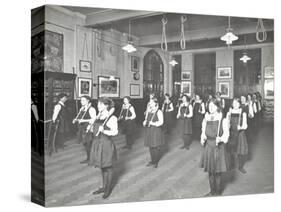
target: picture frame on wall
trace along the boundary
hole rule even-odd
[[[140,96],[140,84],[130,84],[130,96]]]
[[[120,97],[120,78],[114,77],[114,79],[111,78],[113,77],[102,76],[98,76],[98,97],[105,97],[116,98]]]
[[[217,70],[217,78],[220,79],[231,79],[232,77],[232,68],[230,67],[218,67]]]
[[[225,98],[229,98],[230,96],[230,82],[219,82],[218,85],[218,90],[221,94],[221,97]]]
[[[272,67],[265,67],[264,72],[264,78],[274,78],[274,68]]]
[[[181,80],[191,80],[191,71],[183,71],[181,74]]]
[[[79,98],[85,95],[92,97],[92,79],[86,78],[78,78],[78,96]]]
[[[139,72],[139,64],[140,58],[136,56],[131,56],[131,71],[134,72]]]
[[[91,62],[90,61],[80,60],[79,63],[79,67],[81,72],[91,72]]]
[[[264,82],[264,93],[265,99],[269,100],[273,100],[274,98],[274,80],[272,79],[265,79]]]
[[[189,96],[191,96],[191,81],[182,81],[181,84],[181,93],[183,93]]]

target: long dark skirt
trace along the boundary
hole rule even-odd
[[[214,139],[207,139],[207,140],[204,146],[202,154],[200,163],[200,167],[204,169],[205,172],[214,173],[218,173],[225,172],[229,170],[229,159],[226,152],[224,143],[220,143],[217,147]]]
[[[111,137],[105,135],[101,135],[98,137],[94,137],[91,149],[89,166],[90,165],[97,167],[102,168],[112,167],[116,161],[117,159],[117,154],[116,147]]]
[[[248,153],[248,145],[246,135],[244,130],[242,131],[240,131],[239,134],[238,139],[237,150],[237,154],[240,155],[247,155]]]
[[[162,146],[165,142],[164,143],[163,133],[161,127],[158,127],[152,126],[150,127],[146,127],[145,130],[145,135],[144,146],[149,147],[157,147]]]
[[[173,115],[172,117],[172,112],[165,112],[164,115],[164,119],[163,130],[168,133],[170,133],[170,131],[172,127],[173,122],[172,119]]]

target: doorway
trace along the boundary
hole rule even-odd
[[[164,95],[164,69],[163,62],[159,54],[154,50],[150,50],[144,57],[143,74],[143,95],[144,99],[148,99],[151,92],[155,93],[158,98],[162,99]]]
[[[200,95],[203,97],[207,97],[209,93],[214,94],[216,90],[216,54],[217,53],[214,52],[210,53],[205,53],[195,54],[194,57],[194,91],[195,93]]]

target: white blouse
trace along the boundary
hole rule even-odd
[[[117,117],[115,116],[111,116],[107,122],[106,125],[109,129],[110,130],[104,130],[103,133],[109,136],[116,136],[118,133],[118,124]]]
[[[204,118],[202,122],[202,127],[201,140],[201,144],[204,144],[207,139],[207,137],[205,133],[207,121],[213,121],[222,120],[222,124],[223,134],[217,138],[218,140],[217,144],[218,143],[223,142],[223,143],[227,143],[228,142],[229,134],[229,124],[228,120],[224,118],[222,119],[223,114],[221,113],[217,113],[213,115],[208,113],[206,113]]]

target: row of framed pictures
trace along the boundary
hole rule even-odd
[[[231,79],[232,77],[232,68],[230,67],[218,67],[217,70],[217,78],[220,79]],[[274,71],[273,67],[265,67],[264,78],[274,78]],[[191,71],[183,71],[181,75],[181,80],[191,80]]]
[[[109,78],[111,77],[103,76],[98,76],[98,82],[97,84],[93,84],[92,79],[86,78],[78,78],[78,96],[79,98],[84,95],[86,95],[92,97],[92,87],[94,86],[98,86],[98,98],[101,97],[119,98],[120,96],[120,78],[114,77],[114,79]],[[140,84],[130,84],[130,96],[140,96]]]
[[[231,79],[232,75],[232,68],[230,67],[218,67],[217,70],[217,78],[220,79]],[[181,76],[181,80],[191,80],[191,71],[182,71]]]
[[[92,70],[92,66],[91,61],[81,60],[79,62],[79,67],[81,72],[91,72]],[[139,72],[139,70],[140,58],[136,56],[131,56],[131,71],[134,72]]]
[[[220,92],[222,97],[225,98],[229,98],[230,96],[230,82],[218,82],[218,91]],[[183,93],[189,96],[191,96],[191,81],[182,81],[181,84],[181,93]]]
[[[274,67],[265,67],[264,70],[264,95],[265,99],[269,100],[273,100],[274,98]]]

